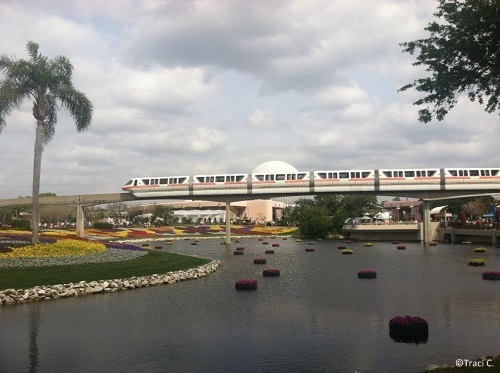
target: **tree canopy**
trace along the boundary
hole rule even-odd
[[[416,101],[413,105],[434,105],[419,110],[419,121],[426,123],[430,122],[435,116],[440,122],[456,104],[460,96],[465,95],[473,102],[477,102],[481,105],[485,104],[485,111],[491,114],[500,108],[500,0],[438,0],[437,12],[433,15],[443,22],[433,21],[424,29],[430,33],[429,38],[402,43],[403,51],[412,55],[419,51],[414,66],[425,66],[430,75],[403,86],[399,91],[404,91],[413,88],[420,92],[425,92],[426,96]]]

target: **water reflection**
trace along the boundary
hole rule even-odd
[[[40,315],[39,304],[35,303],[29,310],[29,359],[29,373],[35,373],[40,365],[39,366],[38,349],[38,337],[40,322]]]

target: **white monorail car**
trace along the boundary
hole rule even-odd
[[[446,183],[446,190],[459,190],[470,189],[474,190],[481,189],[496,189],[500,188],[500,169],[482,168],[446,168],[443,170]]]
[[[378,183],[380,191],[389,191],[405,189],[406,186],[408,190],[441,190],[441,171],[437,168],[433,168],[431,169],[382,169],[378,170]]]
[[[189,176],[167,176],[163,177],[154,177],[134,178],[128,181],[122,188],[122,190],[132,193],[135,197],[159,197],[168,195],[169,196],[185,196],[189,191]]]
[[[204,195],[211,194],[216,195],[233,194],[247,194],[248,182],[248,174],[219,174],[217,175],[197,175],[193,176],[192,187],[192,195]]]
[[[334,171],[314,171],[314,192],[373,192],[375,189],[375,177],[376,175],[375,170],[338,170]]]
[[[282,173],[267,173],[263,172],[261,173],[257,173],[251,174],[251,190],[252,194],[268,194],[293,193],[302,194],[310,192],[310,172]]]

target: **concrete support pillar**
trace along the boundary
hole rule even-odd
[[[83,207],[81,203],[79,202],[76,207],[76,236],[79,237],[84,237],[84,221],[85,219]]]
[[[226,228],[226,239],[225,241],[226,245],[230,245],[231,241],[231,226],[230,207],[230,202],[228,201],[226,201],[226,206],[225,204],[226,211],[225,209]]]
[[[423,238],[424,244],[429,244],[431,241],[431,226],[430,221],[431,223],[430,210],[430,202],[424,200],[423,203]]]

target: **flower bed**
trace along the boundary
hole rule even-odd
[[[398,316],[391,319],[389,323],[389,331],[390,337],[394,340],[398,342],[415,343],[425,343],[428,338],[428,324],[426,320],[420,317],[406,316]]]
[[[313,252],[316,250],[314,248],[310,247],[306,247],[305,251],[308,252]]]
[[[496,271],[487,271],[482,273],[482,276],[484,280],[500,280],[500,272]]]
[[[353,250],[347,249],[345,249],[341,251],[341,254],[344,255],[351,255],[353,254]]]
[[[468,260],[468,265],[471,266],[484,266],[485,264],[485,260],[483,259],[472,259]]]
[[[235,289],[240,290],[253,290],[257,289],[257,281],[253,279],[240,279],[236,281],[235,285]]]
[[[377,277],[376,271],[370,270],[363,270],[358,272],[358,278],[363,279],[373,279]]]
[[[264,270],[263,271],[263,276],[266,277],[276,277],[280,276],[280,272],[278,269],[274,268],[269,268]]]
[[[253,260],[254,264],[266,264],[267,262],[265,258],[256,258]]]

